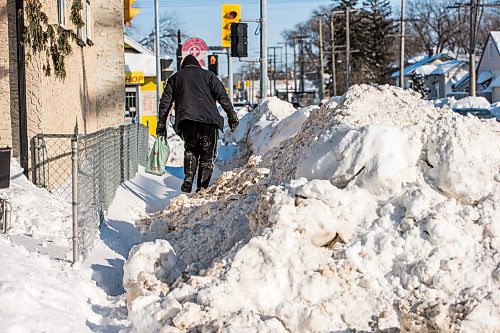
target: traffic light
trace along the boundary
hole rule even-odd
[[[231,38],[230,40],[231,32],[231,25],[234,23],[238,23],[241,18],[241,5],[237,4],[223,4],[222,7],[222,47],[231,47]]]
[[[212,72],[216,75],[218,75],[218,55],[209,55],[208,60],[208,70]]]
[[[231,26],[231,56],[240,58],[248,56],[248,34],[247,36],[248,25],[245,23],[233,23]]]
[[[169,69],[169,68],[173,61],[173,59],[160,59],[161,77],[161,81],[165,81],[172,75],[173,71],[174,70]]]
[[[131,7],[136,0],[124,0],[124,24],[128,26],[132,25],[131,24],[131,20],[140,12],[140,9]]]

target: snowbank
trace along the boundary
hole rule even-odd
[[[277,147],[280,143],[293,137],[300,129],[303,122],[309,117],[310,113],[318,109],[316,106],[312,106],[297,110],[290,104],[275,97],[271,97],[263,102],[254,110],[243,115],[240,120],[240,124],[235,134],[229,131],[225,131],[224,140],[228,142],[240,143],[240,148],[247,150],[246,154],[259,155],[263,155],[271,149]]]
[[[318,332],[353,329],[370,331],[397,328],[403,331],[492,332],[498,329],[500,321],[500,163],[500,123],[461,116],[446,108],[438,109],[414,92],[388,86],[376,87],[352,86],[336,105],[332,100],[306,118],[297,134],[261,158],[252,158],[244,168],[225,173],[212,187],[196,195],[177,197],[164,212],[142,222],[143,230],[151,239],[166,238],[176,253],[172,259],[183,271],[172,284],[165,279],[169,292],[150,292],[133,300],[129,316],[133,318],[145,317],[138,332],[177,332],[196,327],[200,331],[251,332]],[[157,245],[156,253],[164,252],[164,245]],[[270,142],[269,135],[261,142]]]
[[[55,194],[52,194],[42,188],[37,187],[23,175],[23,170],[16,159],[13,159],[11,163],[11,183],[9,189],[0,189],[0,197],[8,199],[11,203],[12,207],[11,224],[10,234],[26,234],[39,239],[45,239],[61,246],[68,246],[72,234],[71,223],[71,203]]]
[[[490,104],[486,98],[478,96],[474,97],[471,96],[460,99],[453,104],[452,107],[456,109],[481,108],[488,109],[490,108]]]
[[[107,299],[107,295],[91,280],[91,270],[82,270],[78,267],[72,267],[66,262],[54,261],[45,256],[35,253],[30,253],[23,248],[14,245],[4,237],[0,236],[0,262],[2,266],[0,273],[0,331],[11,333],[24,332],[28,333],[49,332],[93,332],[98,326],[103,328],[107,325],[105,317],[112,311],[117,310],[113,304]],[[119,326],[126,323],[115,320],[114,325]]]

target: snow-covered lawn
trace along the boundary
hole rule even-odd
[[[412,92],[393,87],[353,86],[343,98],[328,101],[324,106],[295,110],[287,103],[271,98],[249,113],[241,112],[238,132],[226,132],[220,147],[219,169],[211,188],[189,196],[178,192],[182,178],[182,142],[173,135],[168,138],[173,152],[164,178],[140,173],[120,187],[107,216],[108,221],[101,231],[101,241],[84,263],[73,266],[15,246],[6,236],[0,236],[0,272],[0,332],[310,332],[398,330],[416,332],[497,332],[500,320],[500,122],[461,116],[445,106],[439,109]],[[13,232],[67,240],[69,207],[52,195],[31,185],[16,169],[12,189],[0,191],[13,202]]]

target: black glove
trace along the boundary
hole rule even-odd
[[[237,116],[234,112],[228,115],[228,120],[229,126],[231,130],[231,132],[234,132],[239,124],[239,121]]]
[[[167,136],[167,130],[166,126],[164,122],[158,122],[156,129],[156,135],[159,136]]]

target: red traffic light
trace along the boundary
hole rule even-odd
[[[230,19],[235,19],[238,15],[239,14],[235,11],[231,11],[227,13],[227,18]]]

